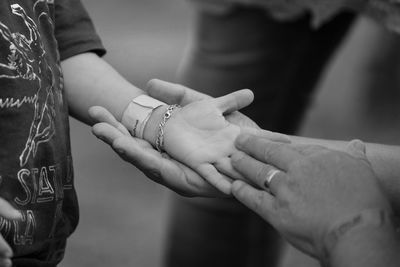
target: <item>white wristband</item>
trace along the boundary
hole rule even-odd
[[[158,107],[166,104],[162,102],[147,95],[140,95],[132,100],[127,107],[124,112],[122,118],[122,124],[128,129],[132,136],[137,137],[143,139],[144,130],[147,122],[151,115],[152,111]]]

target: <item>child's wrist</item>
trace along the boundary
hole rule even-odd
[[[156,146],[156,142],[159,131],[159,125],[162,120],[163,117],[168,108],[168,105],[162,105],[153,110],[148,121],[147,122],[144,129],[144,139],[150,143],[151,143],[154,148]]]
[[[132,136],[137,138],[144,139],[144,130],[151,115],[156,108],[162,106],[166,104],[151,97],[143,94],[133,98],[125,110],[123,114],[121,122],[128,130]]]

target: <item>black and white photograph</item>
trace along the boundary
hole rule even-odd
[[[400,0],[0,0],[0,267],[342,267],[400,267]]]

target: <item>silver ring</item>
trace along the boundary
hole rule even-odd
[[[269,187],[271,183],[271,182],[276,175],[277,174],[281,171],[276,169],[270,169],[272,170],[268,171],[266,179],[264,183],[264,185],[266,188],[270,188]]]

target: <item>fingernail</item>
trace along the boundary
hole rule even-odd
[[[366,148],[365,143],[358,139],[354,139],[356,140],[353,140],[350,142],[353,146],[354,147],[359,150],[361,151],[365,151]]]
[[[232,187],[232,193],[235,194],[237,192],[243,187],[244,183],[242,181],[238,180],[237,180],[233,182]]]

